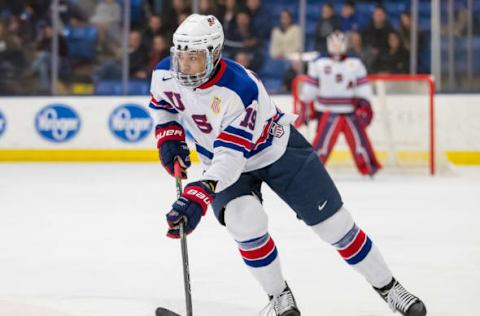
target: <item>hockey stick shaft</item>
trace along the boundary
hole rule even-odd
[[[190,283],[189,262],[188,258],[187,237],[184,227],[184,222],[185,221],[181,220],[179,226],[181,243],[181,247],[183,268],[184,283],[185,293],[186,306],[187,316],[192,316],[193,314],[192,306],[191,287]],[[182,190],[182,169],[179,162],[177,160],[174,165],[174,171],[176,182],[177,198],[181,196]]]

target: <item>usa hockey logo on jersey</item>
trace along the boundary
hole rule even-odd
[[[212,101],[211,106],[210,106],[214,114],[219,114],[221,109],[220,104],[221,106],[221,98],[217,96],[215,96]]]
[[[110,129],[113,134],[120,139],[127,142],[138,142],[145,138],[152,130],[153,122],[148,112],[141,106],[134,104],[125,104],[115,108],[110,116],[109,123]]]
[[[51,104],[42,109],[36,116],[35,121],[35,125],[38,133],[44,138],[49,141],[58,143],[67,141],[74,137],[80,131],[81,121],[79,116],[73,109],[66,105],[62,104]]]
[[[2,135],[6,129],[7,123],[6,119],[2,112],[0,110],[0,136],[2,136]]]

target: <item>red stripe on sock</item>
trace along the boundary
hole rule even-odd
[[[366,239],[366,234],[361,230],[360,229],[356,237],[352,243],[345,248],[341,250],[338,250],[338,251],[342,257],[346,259],[349,258],[358,252],[364,244]]]
[[[239,249],[241,254],[243,258],[251,260],[262,258],[269,254],[275,247],[275,246],[274,242],[272,238],[268,238],[270,239],[262,246],[258,248],[251,250],[244,250],[240,248]]]

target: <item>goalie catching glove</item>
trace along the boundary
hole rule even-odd
[[[171,238],[180,238],[179,224],[183,219],[185,231],[188,234],[194,230],[200,221],[201,217],[205,214],[208,207],[212,202],[214,198],[215,183],[212,181],[197,181],[188,184],[184,189],[180,197],[172,204],[172,210],[166,214],[167,222],[170,228],[168,231],[167,236]]]
[[[373,113],[371,105],[367,100],[359,98],[358,98],[354,100],[355,109],[354,112],[356,117],[361,125],[365,127],[369,126],[373,118]]]
[[[185,132],[182,126],[174,121],[163,124],[157,125],[155,130],[155,134],[157,141],[157,146],[161,163],[170,175],[174,176],[174,164],[175,160],[178,160],[182,168],[182,179],[187,179],[186,169],[191,165],[189,149],[185,141]]]

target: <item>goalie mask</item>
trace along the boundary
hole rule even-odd
[[[347,50],[347,39],[344,33],[343,33],[339,31],[333,31],[327,38],[327,45],[328,53],[333,56],[342,56],[346,54]]]
[[[224,38],[223,29],[217,18],[212,15],[206,15],[192,14],[178,27],[173,36],[173,45],[171,48],[171,70],[173,75],[181,85],[192,87],[197,87],[209,80],[220,60],[223,48]]]

